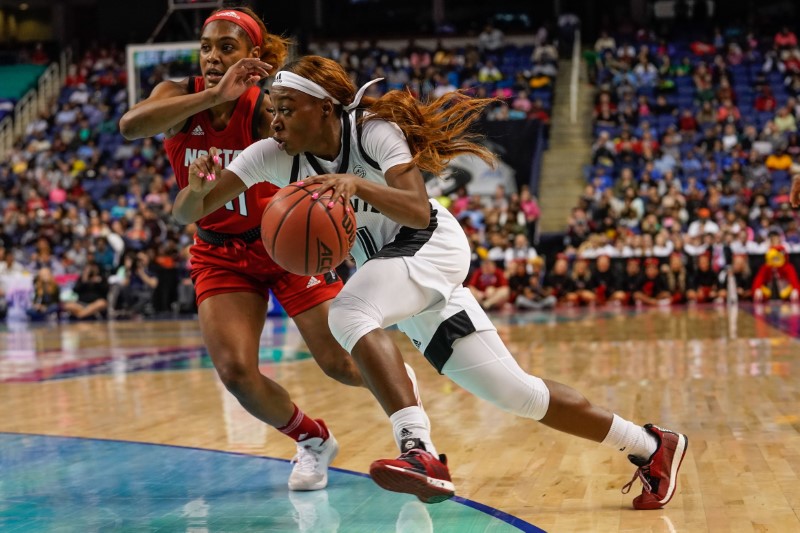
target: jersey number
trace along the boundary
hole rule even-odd
[[[248,211],[247,209],[245,193],[244,192],[239,195],[238,200],[239,207],[238,211],[241,216],[246,217],[248,216]],[[234,200],[225,203],[226,209],[230,211],[235,211]]]

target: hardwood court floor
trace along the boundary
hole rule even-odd
[[[619,492],[635,471],[624,455],[513,416],[469,395],[435,372],[400,333],[393,333],[416,372],[439,451],[448,453],[457,494],[514,515],[548,531],[800,531],[798,479],[800,472],[800,346],[794,337],[769,324],[767,319],[791,331],[798,311],[778,306],[760,312],[710,307],[671,310],[567,311],[552,315],[535,314],[497,317],[498,330],[523,367],[531,373],[573,385],[594,401],[640,423],[651,422],[688,433],[690,442],[676,495],[665,511],[636,512],[629,505],[639,483],[627,497]],[[289,440],[252,419],[222,387],[199,348],[201,343],[196,321],[175,321],[60,324],[34,328],[16,326],[0,333],[0,431],[150,442],[291,458],[295,449]],[[262,338],[262,372],[284,385],[307,413],[327,420],[342,448],[334,466],[364,473],[373,459],[397,455],[388,421],[367,391],[342,386],[325,377],[305,352],[301,339],[289,321],[269,319]],[[176,348],[189,349],[176,358]]]

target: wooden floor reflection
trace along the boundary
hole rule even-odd
[[[688,433],[690,442],[677,494],[665,511],[634,512],[620,489],[635,471],[623,455],[508,415],[460,390],[430,367],[403,336],[396,334],[407,360],[416,370],[439,450],[448,453],[458,494],[517,516],[549,531],[799,531],[800,417],[799,345],[794,337],[772,326],[798,310],[775,308],[759,314],[719,306],[674,310],[572,312],[496,317],[500,333],[522,366],[534,374],[574,385],[591,399],[637,422],[653,422]],[[203,353],[196,321],[82,323],[33,328],[17,326],[0,333],[0,431],[120,439],[235,451],[290,458],[295,450],[289,440],[252,419],[221,386]],[[388,421],[368,392],[332,382],[307,358],[300,337],[289,322],[269,320],[263,337],[262,372],[284,385],[307,413],[326,419],[343,448],[334,466],[365,473],[372,459],[396,454]]]

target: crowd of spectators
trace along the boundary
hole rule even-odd
[[[542,258],[533,246],[539,210],[535,195],[526,187],[514,192],[500,188],[491,199],[471,195],[462,187],[446,199],[471,242],[473,259],[467,285],[485,308],[547,309],[559,305],[639,304],[644,305],[722,301],[734,290],[739,298],[798,300],[800,288],[790,255],[800,249],[797,214],[787,206],[790,177],[800,172],[800,143],[796,126],[800,111],[800,53],[793,33],[784,28],[765,44],[751,34],[715,32],[711,42],[671,43],[640,31],[635,42],[618,42],[604,33],[596,43],[597,61],[592,65],[597,91],[593,128],[595,136],[586,188],[569,220],[562,254]],[[0,168],[0,204],[2,208],[0,277],[30,277],[30,319],[120,317],[194,311],[193,289],[187,274],[194,226],[179,227],[169,215],[177,187],[158,137],[129,143],[119,135],[117,121],[127,107],[126,73],[120,49],[90,49],[72,66],[58,100],[31,124]],[[371,43],[352,50],[331,42],[319,51],[345,64],[357,85],[378,76],[386,79],[374,91],[407,87],[424,100],[458,88],[506,101],[490,110],[488,119],[536,119],[549,121],[558,52],[541,30],[533,47],[506,46],[502,33],[488,26],[474,46],[428,50],[411,41],[403,52],[384,50]]]
[[[84,52],[70,68],[61,94],[25,131],[6,158],[0,162],[0,204],[3,214],[0,224],[0,302],[14,304],[20,293],[30,299],[22,306],[31,320],[114,318],[195,312],[193,288],[188,274],[194,226],[180,227],[169,215],[177,187],[159,136],[134,142],[125,141],[119,133],[118,120],[127,108],[127,76],[122,49],[97,47]],[[506,46],[502,33],[488,26],[475,45],[452,50],[443,45],[429,51],[411,42],[404,52],[392,52],[370,45],[350,52],[335,44],[325,47],[326,52],[347,67],[357,84],[377,76],[387,78],[378,91],[407,87],[424,100],[460,87],[477,95],[494,95],[506,101],[489,112],[491,119],[537,118],[548,122],[558,55],[541,30],[535,47]],[[518,200],[502,198],[502,220],[515,228],[501,235],[509,243],[517,232],[526,237],[539,213],[530,191],[523,191]],[[0,306],[0,316],[4,316],[7,308]]]
[[[497,98],[502,102],[492,107],[487,118],[491,120],[510,120],[537,119],[549,124],[553,102],[554,84],[558,69],[558,50],[544,27],[535,32],[532,45],[520,46],[506,44],[503,32],[488,24],[473,44],[453,48],[439,40],[433,49],[428,49],[412,39],[403,50],[398,51],[381,48],[376,41],[366,42],[355,48],[347,47],[342,43],[331,42],[317,48],[316,52],[339,62],[351,73],[354,83],[359,86],[375,78],[384,78],[383,82],[374,85],[368,95],[377,96],[389,90],[407,88],[421,100],[429,100],[451,91],[464,90],[476,96]]]
[[[42,320],[64,316],[78,319],[192,311],[193,302],[186,274],[192,228],[180,228],[169,215],[176,184],[159,139],[147,139],[140,143],[126,143],[119,133],[117,122],[127,106],[126,75],[123,50],[111,48],[89,49],[70,69],[59,98],[31,124],[0,166],[0,204],[3,214],[0,226],[2,245],[0,275],[4,276],[6,293],[11,287],[28,291],[33,301],[26,308],[31,319]]]
[[[800,236],[797,213],[790,208],[788,196],[792,177],[800,173],[800,144],[796,122],[800,116],[800,52],[795,34],[786,26],[768,38],[734,29],[716,30],[705,40],[673,43],[642,30],[632,39],[619,42],[606,32],[597,40],[589,67],[596,86],[591,164],[586,169],[587,185],[568,221],[565,255],[576,264],[586,261],[598,263],[607,259],[630,272],[650,269],[658,282],[643,303],[679,301],[721,301],[731,289],[740,297],[798,299],[798,286],[790,255],[800,250]],[[737,283],[728,288],[727,277],[733,275]]]
[[[793,33],[784,28],[765,44],[752,35],[716,31],[711,42],[671,43],[640,31],[635,42],[618,42],[604,33],[596,43],[597,61],[592,65],[597,91],[593,125],[594,141],[586,188],[568,222],[563,253],[549,257],[539,255],[533,245],[539,210],[535,195],[526,186],[517,191],[498,190],[492,198],[470,195],[464,186],[446,199],[470,240],[474,254],[466,284],[485,308],[547,309],[559,305],[639,304],[644,305],[723,301],[734,291],[739,298],[798,300],[800,292],[791,254],[800,250],[797,215],[787,204],[791,176],[800,173],[800,143],[796,126],[800,111],[800,53]],[[123,141],[116,122],[127,107],[126,74],[122,50],[101,47],[87,51],[72,67],[58,99],[30,125],[0,168],[1,239],[0,274],[5,279],[30,277],[28,312],[30,319],[120,317],[194,311],[193,289],[187,274],[194,226],[179,227],[169,215],[177,187],[158,137],[136,142]],[[375,77],[386,78],[374,91],[407,87],[424,100],[458,88],[506,101],[490,110],[488,119],[538,119],[548,122],[558,55],[542,30],[534,47],[506,46],[502,33],[488,26],[475,45],[451,50],[441,43],[431,51],[412,42],[401,52],[384,51],[371,42],[353,50],[331,42],[320,51],[346,65],[357,85]]]

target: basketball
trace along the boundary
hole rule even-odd
[[[276,263],[287,271],[301,275],[316,275],[324,273],[336,267],[346,259],[354,242],[356,233],[356,223],[354,213],[347,212],[341,198],[333,208],[328,208],[332,191],[327,191],[317,199],[311,199],[319,184],[305,186],[291,185],[283,188],[275,194],[263,212],[261,224],[261,235],[266,250]]]

